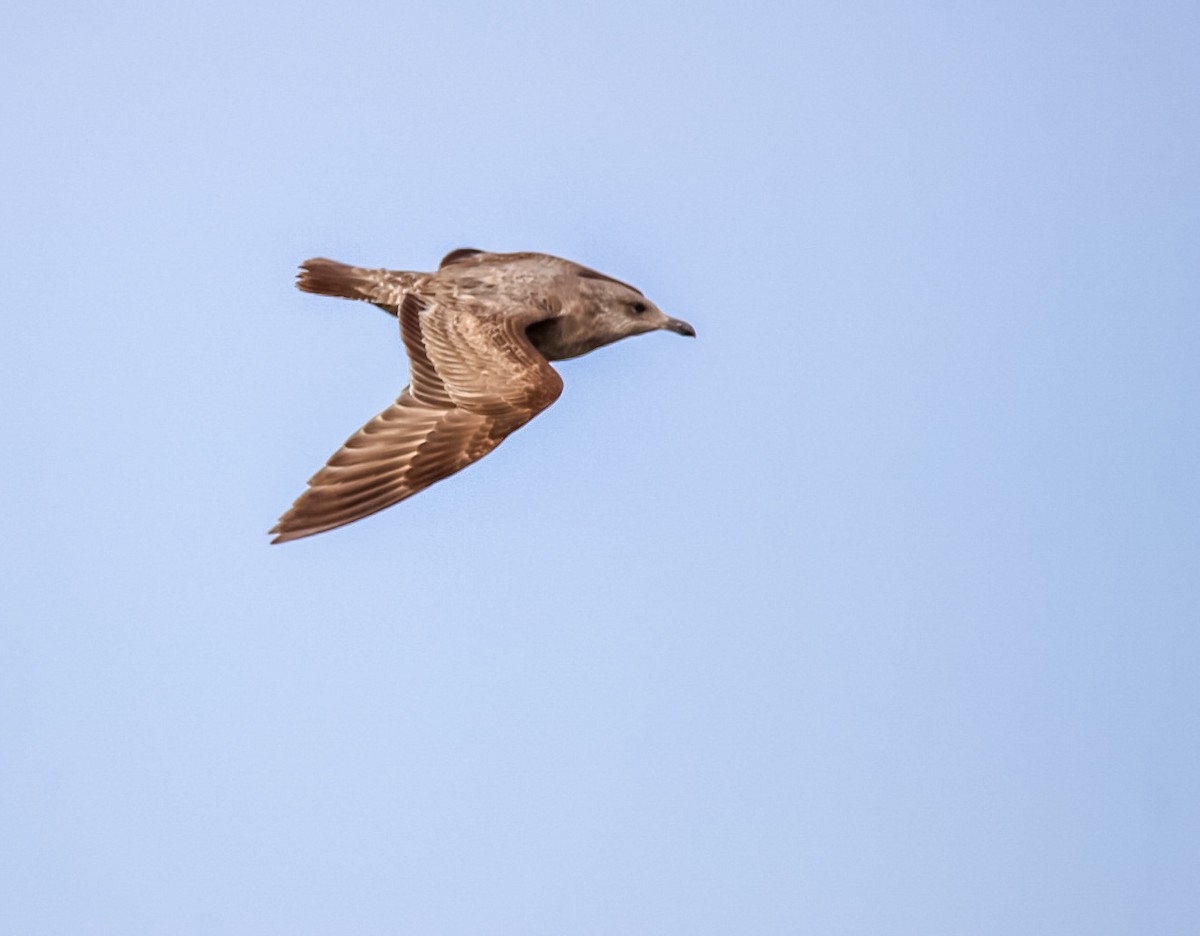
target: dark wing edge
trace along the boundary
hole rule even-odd
[[[471,464],[496,447],[507,433],[498,433],[493,420],[455,408],[437,408],[417,402],[407,390],[394,403],[353,434],[308,483],[308,487],[270,532],[276,536],[271,543],[281,543],[319,533],[357,521],[395,504]]]
[[[444,256],[439,264],[439,269],[484,253],[485,251],[474,248],[457,248]]]

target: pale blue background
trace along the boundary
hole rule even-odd
[[[1200,16],[1194,3],[824,3],[731,5],[33,4],[6,11],[0,71],[4,435],[0,695],[0,933],[29,934],[1193,934],[1200,932],[1200,65]],[[309,541],[269,548],[264,533],[329,453],[405,383],[395,323],[372,308],[295,292],[294,267],[309,255],[424,270],[459,245],[558,252],[635,283],[700,337],[645,336],[564,365],[564,398],[477,467],[376,518]]]

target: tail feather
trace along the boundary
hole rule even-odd
[[[412,285],[415,275],[391,270],[361,268],[322,258],[315,258],[304,261],[301,265],[296,284],[301,291],[330,296],[368,301],[386,308],[394,314],[405,290]]]

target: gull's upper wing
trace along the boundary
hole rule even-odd
[[[310,481],[308,488],[272,530],[276,543],[304,537],[355,521],[396,503],[467,466],[495,448],[508,435],[553,403],[562,391],[562,379],[527,339],[524,329],[547,316],[545,310],[497,306],[449,297],[427,300],[409,292],[398,308],[402,334],[410,360],[411,383],[396,401],[355,433]]]

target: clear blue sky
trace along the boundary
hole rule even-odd
[[[912,934],[1194,934],[1200,931],[1200,19],[1194,3],[668,4],[23,4],[7,13],[0,66],[0,240],[7,339],[0,345],[5,431],[0,650],[0,932],[18,934]],[[264,533],[343,438],[393,398],[406,380],[394,322],[370,307],[299,294],[292,276],[306,256],[423,270],[459,245],[560,253],[636,284],[700,336],[645,335],[563,365],[563,399],[476,467],[373,519],[306,541],[272,548]]]

